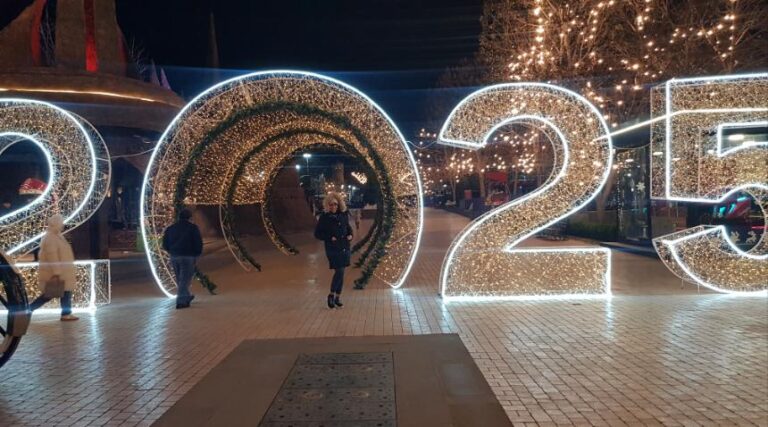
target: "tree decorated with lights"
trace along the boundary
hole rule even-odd
[[[417,136],[417,142],[412,144],[412,150],[420,175],[425,195],[430,196],[441,192],[444,185],[448,184],[449,177],[445,168],[445,163],[444,152],[447,147],[436,144],[437,134],[421,129]]]
[[[486,0],[484,7],[479,61],[487,70],[486,81],[549,81],[578,91],[602,110],[611,126],[615,127],[626,120],[649,114],[649,85],[675,77],[709,74],[729,73],[763,67],[768,49],[768,9],[763,0],[686,0],[677,2],[658,0],[582,0],[561,2],[552,0]]]
[[[487,173],[500,172],[510,175],[505,190],[512,197],[518,195],[519,182],[528,179],[536,180],[537,186],[541,184],[550,171],[552,162],[551,144],[546,140],[547,134],[539,129],[518,126],[505,126],[496,132],[486,147],[475,151],[435,143],[437,135],[422,129],[418,136],[418,142],[414,149],[415,157],[421,173],[422,183],[428,196],[450,187],[455,201],[457,184],[463,179],[474,175],[478,177],[479,190],[482,198],[487,196]]]

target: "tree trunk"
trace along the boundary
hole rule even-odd
[[[484,201],[486,197],[485,172],[483,171],[485,168],[485,164],[484,160],[480,154],[479,150],[474,153],[476,154],[477,166],[479,181],[478,179],[479,184],[480,196]]]
[[[517,169],[515,169],[514,172],[512,195],[514,197],[516,197],[518,193],[519,179],[519,173]]]

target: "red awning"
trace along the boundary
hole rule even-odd
[[[33,178],[27,178],[20,186],[18,192],[19,195],[39,195],[43,194],[47,186],[46,182]]]
[[[491,171],[493,172],[486,172],[485,176],[486,180],[498,182],[506,183],[508,179],[508,174],[505,172]]]

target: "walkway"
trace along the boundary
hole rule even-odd
[[[458,332],[513,422],[518,425],[630,425],[693,425],[697,424],[768,425],[768,305],[763,298],[738,298],[703,292],[681,284],[658,261],[619,252],[614,253],[615,297],[609,300],[442,304],[437,295],[437,276],[447,244],[467,220],[441,211],[429,211],[423,247],[414,271],[405,287],[397,292],[377,283],[364,291],[345,291],[346,308],[332,311],[323,306],[329,274],[318,244],[306,236],[293,236],[303,254],[290,258],[270,249],[257,254],[266,271],[246,274],[233,264],[224,250],[205,257],[204,268],[220,285],[221,295],[207,296],[195,285],[198,297],[190,310],[177,311],[149,282],[143,262],[115,262],[114,304],[76,322],[63,324],[53,315],[37,315],[14,358],[0,372],[0,425],[148,425],[155,420],[244,339],[416,334]]]

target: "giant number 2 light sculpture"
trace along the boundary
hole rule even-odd
[[[469,224],[453,242],[444,261],[440,281],[441,293],[446,301],[477,298],[510,299],[550,296],[555,297],[606,295],[610,293],[610,250],[603,248],[518,248],[520,243],[537,232],[565,218],[588,203],[604,185],[610,172],[612,160],[612,143],[607,126],[600,112],[584,98],[575,93],[554,85],[533,83],[513,83],[488,87],[471,94],[454,109],[441,130],[439,139],[444,143],[472,149],[481,149],[497,129],[505,126],[520,125],[536,127],[550,136],[557,153],[555,172],[539,190],[501,206]]]
[[[109,187],[111,166],[106,145],[96,130],[84,120],[49,103],[22,99],[0,99],[0,154],[11,146],[21,141],[31,141],[44,153],[49,171],[49,181],[43,194],[25,206],[0,217],[0,250],[17,257],[33,250],[38,244],[46,228],[48,217],[57,213],[65,217],[65,232],[70,231],[88,219],[100,206]],[[110,297],[109,260],[76,261],[76,273],[78,281],[73,297],[73,306],[77,311],[92,310],[99,304],[108,303]],[[39,294],[36,263],[17,263],[18,267],[25,279],[28,294],[32,298]]]
[[[767,223],[768,195],[768,141],[750,138],[749,131],[755,128],[768,128],[768,73],[758,74],[692,78],[671,80],[653,92],[652,112],[655,117],[664,117],[652,127],[652,197],[675,201],[707,203],[719,203],[737,190],[752,194],[761,206]],[[663,261],[675,274],[684,279],[721,292],[759,294],[768,294],[768,233],[763,233],[759,242],[749,251],[744,251],[735,246],[728,237],[724,226],[700,226],[656,238],[653,242]]]

